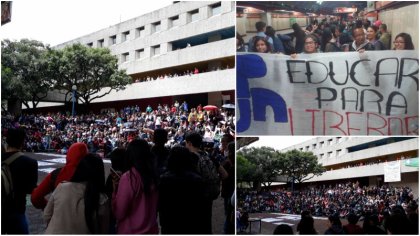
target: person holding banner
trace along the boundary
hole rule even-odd
[[[313,34],[309,34],[305,36],[304,41],[304,46],[302,54],[307,54],[318,53],[318,38]],[[291,54],[291,58],[295,59],[297,56],[296,52],[295,54]]]
[[[257,37],[254,42],[253,49],[254,52],[263,53],[272,53],[272,48],[270,43],[265,38],[261,37]]]
[[[355,51],[362,52],[366,50],[367,51],[371,50],[375,50],[374,48],[365,37],[364,29],[362,28],[357,28],[353,29],[353,36],[354,40],[350,47],[349,51]]]
[[[400,33],[395,37],[394,44],[394,50],[414,50],[414,47],[411,36],[409,34],[405,33]]]

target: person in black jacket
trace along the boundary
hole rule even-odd
[[[189,155],[194,155],[187,148],[180,146],[176,146],[172,148],[169,156],[167,172],[161,175],[159,190],[159,218],[162,234],[206,234],[206,219],[204,215],[205,207],[204,182],[200,175],[194,171],[194,166]]]
[[[354,29],[353,30],[353,36],[354,40],[352,44],[350,46],[349,51],[356,51],[360,52],[368,50],[375,50],[373,45],[369,43],[369,41],[365,38],[365,34],[363,28],[356,28]]]
[[[28,224],[25,213],[26,209],[26,195],[31,193],[33,189],[37,186],[38,174],[38,164],[36,160],[24,155],[20,155],[17,159],[12,162],[9,166],[12,178],[12,182],[13,190],[12,195],[6,195],[2,185],[2,195],[1,220],[2,224],[1,229],[1,234],[29,234]],[[7,144],[6,152],[2,154],[1,158],[2,162],[6,160],[21,150],[24,145],[25,133],[24,129],[9,129],[7,132],[7,136],[6,140]]]

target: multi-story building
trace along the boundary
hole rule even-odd
[[[133,83],[127,86],[125,90],[111,93],[103,97],[93,101],[95,110],[110,108],[120,108],[124,106],[136,104],[142,106],[162,104],[172,104],[176,99],[181,103],[185,100],[192,106],[200,104],[205,105],[209,104],[218,105],[228,102],[234,103],[235,89],[235,10],[235,3],[230,1],[202,1],[197,2],[175,2],[171,5],[149,13],[64,43],[56,46],[56,48],[63,48],[69,44],[80,43],[92,47],[106,47],[110,49],[112,54],[117,56],[119,60],[119,68],[126,69],[127,73],[133,78]],[[63,99],[56,95],[49,96],[48,101],[55,101]]]
[[[389,137],[385,138],[381,137],[318,137],[281,150],[283,152],[295,149],[300,151],[311,152],[318,157],[318,161],[326,168],[326,172],[307,181],[308,185],[316,182],[316,184],[349,181],[358,181],[364,185],[382,185],[384,182],[384,163],[400,160],[401,181],[397,182],[390,182],[389,184],[395,186],[410,186],[418,196],[419,175],[419,168],[411,166],[414,161],[418,163],[419,145],[419,137]]]

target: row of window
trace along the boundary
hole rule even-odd
[[[108,41],[108,45],[105,45],[105,39],[99,39],[97,42],[97,47],[102,47],[109,46],[117,44],[117,35],[110,36]],[[187,15],[187,22],[190,23],[199,20],[199,9],[194,9],[196,10],[189,11]],[[221,13],[221,1],[210,6],[212,16],[217,15]],[[180,24],[179,15],[169,17],[168,27],[171,28]],[[151,23],[151,34],[156,33],[161,31],[161,21]],[[135,32],[135,38],[143,37],[146,35],[145,30],[145,26],[142,26],[135,29],[134,34]],[[122,31],[121,35],[120,44],[128,40],[130,35],[130,30],[123,32]],[[93,47],[93,42],[89,42],[86,46]]]
[[[343,149],[339,149],[339,150],[332,151],[325,153],[323,153],[319,154],[320,159],[324,158],[337,157],[346,153],[345,152]]]
[[[325,141],[320,141],[322,142],[311,144],[313,145],[307,145],[309,146],[299,148],[299,151],[312,151],[317,149],[322,148],[333,145],[338,144],[344,141],[345,140],[341,137],[334,137],[336,138],[331,138]]]
[[[137,59],[146,58],[144,49],[140,49],[135,51],[135,59]],[[160,53],[160,45],[155,46],[151,47],[151,50],[152,56],[159,55]],[[121,54],[121,63],[125,62],[129,60],[129,57],[130,53],[128,52]]]

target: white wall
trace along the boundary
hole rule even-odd
[[[419,48],[419,4],[415,4],[400,8],[383,11],[379,12],[379,19],[383,23],[387,24],[388,29],[391,33],[392,41],[394,40],[396,35],[402,32],[410,34],[412,38],[415,49],[418,50]],[[393,44],[390,45],[393,47]]]

